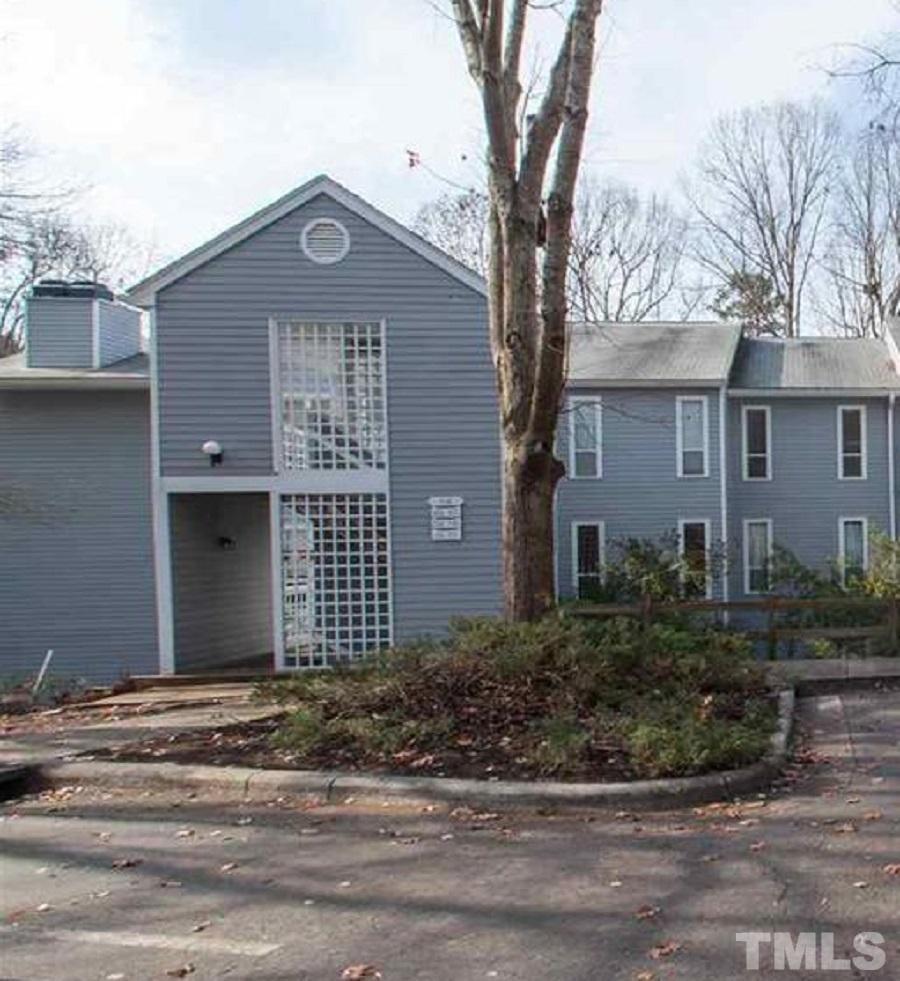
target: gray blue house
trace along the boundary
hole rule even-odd
[[[443,629],[456,614],[493,614],[500,608],[500,450],[484,286],[477,276],[331,180],[320,176],[135,286],[123,303],[92,284],[42,283],[28,300],[26,352],[0,361],[0,676],[34,670],[50,647],[57,673],[95,678],[232,668],[287,669],[319,665]],[[577,332],[559,446],[569,472],[557,497],[557,588],[562,597],[585,591],[601,572],[610,542],[624,536],[655,537],[675,528],[685,549],[702,558],[720,541],[731,558],[727,575],[709,578],[709,595],[738,597],[767,590],[767,556],[777,541],[814,566],[843,554],[848,565],[865,564],[868,528],[896,531],[894,396],[900,385],[894,341],[747,341],[734,326],[651,324],[594,326]],[[142,352],[141,321],[149,324],[149,351]]]

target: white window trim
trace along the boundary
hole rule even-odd
[[[858,480],[866,480],[868,475],[867,464],[867,447],[868,439],[866,406],[862,404],[846,404],[837,406],[837,475],[839,480],[853,481]],[[861,477],[845,476],[843,472],[843,459],[844,455],[843,438],[843,413],[849,410],[860,411],[861,449]]]
[[[571,526],[571,567],[573,592],[576,599],[580,596],[579,588],[581,575],[578,565],[579,554],[578,545],[578,532],[581,527],[592,527],[598,530],[600,561],[600,576],[602,580],[605,576],[606,544],[605,521],[572,521]]]
[[[841,581],[842,585],[846,587],[846,577],[845,560],[846,556],[845,537],[845,524],[849,522],[858,522],[862,524],[863,544],[863,570],[867,571],[869,567],[869,546],[868,539],[869,535],[868,518],[864,516],[841,516],[838,520],[839,557]]]
[[[569,444],[568,461],[568,472],[567,476],[571,479],[585,480],[602,479],[603,473],[603,440],[602,399],[598,397],[573,397],[568,400],[568,440]],[[582,404],[593,405],[595,410],[596,434],[596,462],[595,473],[590,475],[576,475],[575,460],[575,407]]]
[[[676,399],[676,476],[681,479],[701,479],[709,477],[709,401],[707,395],[678,395]],[[701,402],[702,408],[703,452],[703,472],[699,474],[684,474],[683,469],[683,429],[682,406],[684,402]]]
[[[713,582],[711,564],[711,520],[707,518],[683,518],[678,520],[678,546],[679,556],[683,561],[685,554],[684,525],[703,524],[705,531],[706,582],[703,598],[708,600],[713,598]],[[683,578],[682,574],[682,585],[684,585]]]
[[[742,480],[753,482],[771,481],[773,477],[771,407],[767,405],[751,404],[744,404],[742,408]],[[753,477],[749,475],[749,457],[748,416],[750,411],[762,411],[765,416],[766,462],[766,475],[762,477]]]
[[[743,542],[742,540],[744,591],[745,595],[767,595],[763,591],[750,589],[750,570],[749,525],[763,524],[767,526],[768,559],[771,564],[774,550],[773,531],[773,522],[771,518],[748,518],[743,520]]]

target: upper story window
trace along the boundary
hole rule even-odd
[[[381,323],[313,323],[290,321],[277,323],[275,330],[279,376],[281,464],[285,470],[332,470],[385,469],[387,465],[387,435],[384,346]]]
[[[576,597],[582,599],[594,597],[602,583],[605,545],[605,527],[603,522],[574,522],[572,526],[572,555],[573,589]]]
[[[839,524],[839,549],[841,578],[844,586],[848,586],[854,581],[863,577],[868,567],[868,522],[866,518],[841,518]]]
[[[866,411],[864,406],[839,406],[837,422],[838,434],[838,477],[843,480],[856,479],[865,479],[867,474],[866,431]]]
[[[598,478],[602,476],[602,407],[599,399],[570,399],[569,404],[569,476],[576,478]]]
[[[708,464],[709,450],[708,411],[708,400],[706,396],[677,396],[676,401],[676,413],[677,477],[707,477],[709,472]]]
[[[755,406],[745,405],[742,410],[742,431],[743,455],[742,474],[744,480],[772,480],[771,445],[771,414],[769,406]]]
[[[744,559],[744,590],[746,594],[768,593],[771,587],[771,568],[773,552],[773,525],[771,519],[746,519],[744,523],[744,539],[743,543]]]

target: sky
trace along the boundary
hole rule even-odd
[[[319,173],[328,173],[399,220],[409,222],[421,204],[448,189],[448,180],[468,187],[481,182],[483,136],[477,95],[464,65],[454,25],[437,10],[447,0],[77,0],[0,0],[0,127],[15,126],[35,151],[44,178],[85,188],[80,208],[91,222],[121,222],[166,260],[179,255]],[[847,82],[831,82],[823,68],[844,52],[837,45],[870,41],[897,27],[900,14],[890,0],[606,0],[584,167],[592,176],[625,180],[647,191],[675,189],[711,120],[720,113],[776,99],[825,95],[855,112],[856,90]],[[552,57],[561,22],[557,14],[535,11],[528,63],[538,69]],[[409,169],[406,150],[416,151],[427,166]]]

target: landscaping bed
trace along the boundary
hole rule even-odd
[[[776,706],[762,667],[753,660],[747,643],[740,635],[684,623],[645,626],[626,618],[599,623],[555,615],[535,624],[513,625],[493,620],[460,621],[446,641],[406,645],[361,664],[262,685],[257,697],[283,706],[280,718],[146,740],[103,754],[114,759],[510,780],[532,779],[601,782],[691,775],[735,768],[758,761],[766,752],[776,723]]]

